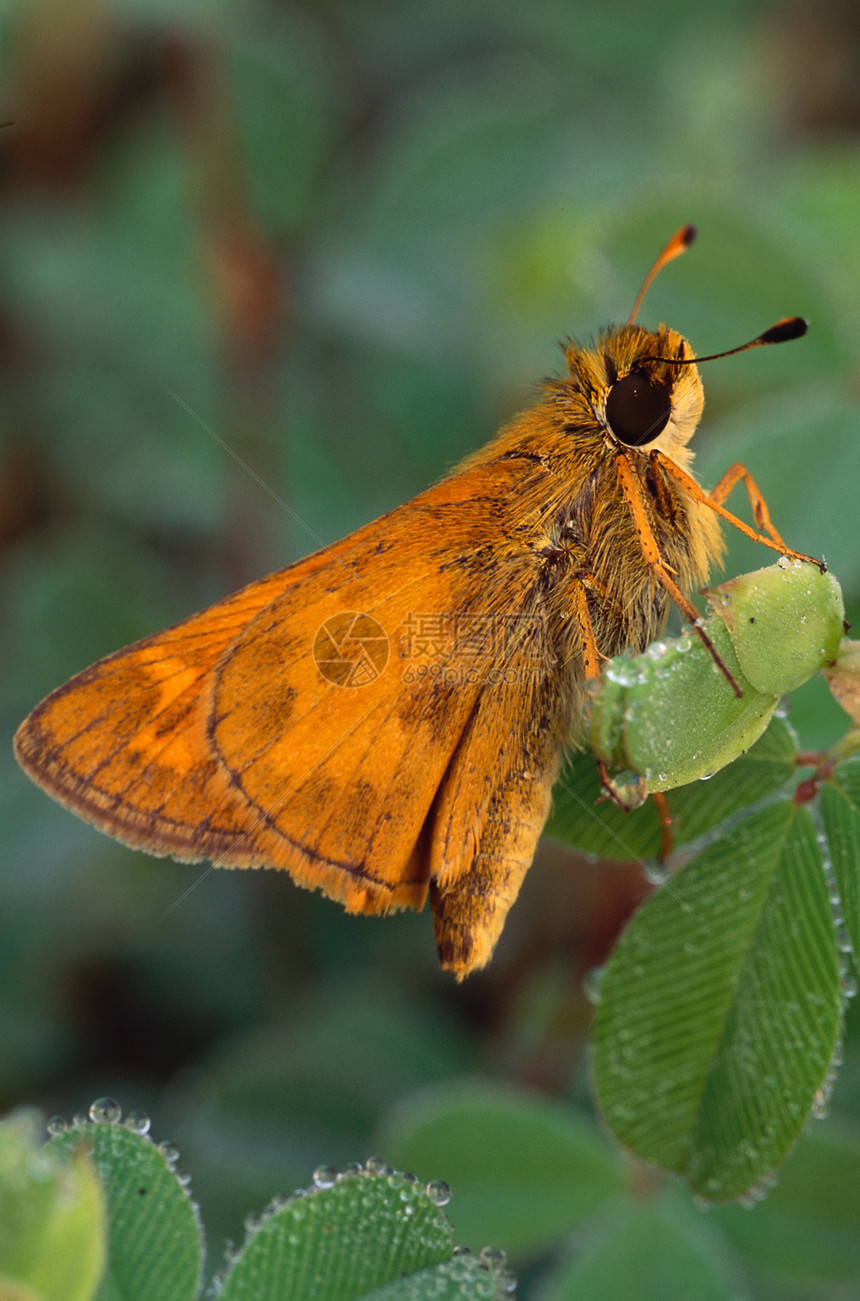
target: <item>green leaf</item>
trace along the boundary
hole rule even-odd
[[[83,1149],[89,1152],[102,1183],[107,1207],[108,1235],[108,1260],[106,1274],[96,1298],[100,1301],[190,1301],[198,1295],[202,1271],[202,1242],[195,1209],[166,1156],[148,1137],[116,1123],[101,1122],[75,1126],[48,1141],[45,1150],[62,1152]]]
[[[383,1130],[382,1143],[398,1164],[425,1174],[441,1168],[457,1192],[450,1212],[459,1240],[472,1244],[500,1242],[510,1251],[536,1253],[570,1230],[623,1184],[622,1166],[596,1129],[565,1106],[511,1090],[470,1081],[424,1090],[397,1111]]]
[[[466,1254],[398,1280],[366,1294],[364,1301],[493,1301],[512,1298],[516,1293],[512,1290],[512,1276],[490,1267],[477,1257]]]
[[[594,1073],[599,1101],[608,1122],[621,1141],[644,1159],[683,1174],[695,1190],[714,1202],[739,1197],[761,1182],[788,1153],[827,1074],[841,1028],[841,993],[829,895],[813,824],[806,810],[782,802],[754,814],[700,854],[647,901],[629,925],[605,970],[595,1024]]]
[[[0,1297],[31,1297],[36,1301],[91,1301],[103,1269],[105,1254],[105,1221],[101,1190],[96,1173],[87,1154],[59,1152],[38,1145],[39,1124],[34,1114],[21,1111],[0,1123]]]
[[[830,852],[835,881],[838,890],[847,936],[855,955],[860,954],[860,880],[857,875],[860,861],[860,758],[855,758],[837,766],[831,779],[823,784],[820,793],[820,810]]]
[[[692,1220],[689,1209],[680,1206],[670,1197],[642,1202],[621,1201],[602,1220],[578,1250],[575,1259],[560,1266],[550,1275],[541,1301],[666,1301],[675,1297],[690,1301],[726,1301],[738,1295],[717,1238]]]
[[[249,1229],[249,1239],[238,1254],[219,1292],[220,1301],[259,1301],[283,1297],[295,1301],[353,1301],[394,1280],[451,1259],[452,1229],[445,1215],[423,1187],[399,1174],[362,1168],[337,1179],[335,1172],[317,1174],[318,1182],[337,1180],[329,1186],[319,1186],[293,1196],[285,1205],[268,1213]]]
[[[773,718],[766,732],[747,753],[714,775],[713,779],[691,783],[668,793],[666,797],[672,820],[673,844],[681,847],[782,787],[795,775],[796,746],[792,733],[780,718]],[[593,755],[584,752],[571,757],[554,789],[554,808],[545,832],[572,846],[610,859],[632,859],[654,857],[661,846],[661,827],[653,800],[628,813],[601,797],[601,787]]]

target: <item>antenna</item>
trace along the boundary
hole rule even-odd
[[[626,325],[632,325],[638,313],[645,295],[651,284],[663,267],[686,250],[696,238],[697,230],[693,224],[687,224],[679,229],[671,238],[657,258],[646,276],[636,298]]]
[[[808,331],[808,321],[799,317],[787,317],[780,320],[751,341],[737,347],[706,356],[685,359],[665,358],[651,358],[652,361],[659,361],[672,365],[686,365],[715,360],[754,348],[789,341],[803,336]]]

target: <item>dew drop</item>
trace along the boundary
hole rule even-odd
[[[67,1122],[63,1116],[55,1115],[49,1119],[46,1125],[46,1129],[49,1136],[53,1137],[66,1133],[69,1127]]]
[[[185,1171],[175,1171],[175,1177],[182,1188],[186,1188],[190,1186],[192,1177],[190,1173]]]
[[[426,1187],[426,1194],[432,1203],[438,1207],[442,1207],[448,1204],[451,1198],[451,1191],[449,1185],[444,1181],[443,1180],[431,1181]]]
[[[780,568],[784,570],[790,568],[790,560],[788,556],[782,555],[777,559],[777,564]]]
[[[314,1185],[318,1188],[323,1189],[332,1188],[337,1181],[338,1171],[332,1164],[324,1164],[319,1166],[314,1170],[312,1178]]]
[[[179,1157],[179,1150],[171,1141],[164,1141],[156,1146],[166,1161],[171,1166],[175,1164]]]
[[[596,1006],[600,1000],[601,987],[605,970],[603,966],[595,966],[588,970],[585,974],[582,980],[582,989],[585,996],[592,1004]]]
[[[484,1247],[479,1254],[480,1262],[496,1273],[500,1272],[506,1266],[507,1260],[507,1255],[504,1249],[493,1247]]]
[[[630,687],[635,686],[638,680],[638,672],[635,667],[628,662],[621,660],[617,660],[604,671],[604,676],[610,681],[617,685],[624,687]]]
[[[256,1211],[248,1214],[244,1220],[244,1228],[249,1235],[253,1235],[258,1231],[265,1221],[266,1217],[264,1212]]]
[[[372,1156],[367,1159],[365,1163],[365,1169],[369,1174],[388,1175],[392,1173],[392,1168],[383,1158],[376,1156]]]
[[[101,1097],[93,1102],[89,1109],[89,1119],[95,1123],[119,1124],[122,1114],[120,1105],[113,1099],[109,1097]]]
[[[146,1114],[136,1111],[132,1111],[127,1114],[123,1122],[125,1128],[137,1134],[144,1135],[148,1134],[151,1126],[151,1120]]]
[[[74,1114],[71,1122],[73,1127],[80,1128],[86,1126],[89,1120],[88,1114],[79,1112]]]

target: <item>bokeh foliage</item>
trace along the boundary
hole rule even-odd
[[[667,235],[685,220],[699,225],[700,242],[652,287],[642,321],[667,320],[704,353],[742,342],[784,314],[810,317],[804,341],[716,363],[706,370],[707,411],[695,447],[706,484],[737,458],[748,463],[788,541],[832,564],[857,624],[860,558],[853,536],[860,457],[855,396],[860,206],[856,14],[849,4],[613,4],[499,0],[215,4],[10,0],[0,19],[0,178],[0,557],[3,606],[0,691],[5,736],[43,693],[99,655],[189,613],[244,581],[308,552],[420,490],[529,401],[533,382],[560,367],[556,341],[626,316],[643,273]],[[104,1092],[147,1111],[180,1145],[213,1237],[236,1235],[244,1212],[305,1181],[316,1164],[364,1157],[419,1090],[473,1072],[589,1107],[583,1049],[589,1015],[580,977],[600,961],[646,884],[634,868],[585,863],[548,844],[532,872],[490,971],[458,990],[436,972],[428,918],[357,919],[269,874],[209,873],[129,853],[80,825],[25,782],[5,745],[0,756],[4,837],[0,883],[0,1111],[22,1100],[70,1114]],[[860,1281],[853,1200],[828,1201],[828,1180],[846,1189],[860,1143],[860,1057],[850,1021],[832,1121],[800,1144],[775,1195],[752,1216],[689,1223],[766,1297],[829,1296]],[[827,744],[842,726],[821,682],[797,695],[791,717],[805,745]],[[577,1228],[583,1267],[598,1279],[630,1207]],[[768,561],[742,540],[731,540],[729,573]],[[471,1223],[495,1241],[511,1218],[509,1207]],[[814,1253],[775,1247],[809,1240]]]

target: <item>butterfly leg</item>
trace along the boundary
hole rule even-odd
[[[696,608],[676,584],[663,558],[649,521],[640,486],[630,464],[626,453],[617,454],[616,465],[620,484],[632,515],[642,553],[655,579],[671,598],[706,647],[714,662],[739,698],[742,694],[740,688],[703,627],[703,620]],[[659,457],[656,464],[662,469],[678,470],[673,463],[656,453],[651,454]],[[707,497],[695,482],[691,480],[703,500],[708,501]],[[726,514],[721,507],[713,507]],[[759,537],[747,529],[753,536]]]
[[[570,591],[574,624],[579,634],[583,671],[586,680],[595,680],[600,674],[600,656],[597,646],[587,599],[587,591],[592,590],[604,593],[605,589],[592,574],[582,573],[577,575]],[[604,795],[619,807],[627,811],[638,806],[639,801],[628,804],[620,795],[604,760],[599,756],[594,756]]]
[[[707,506],[751,539],[794,559],[817,565],[821,572],[827,572],[823,562],[787,547],[771,521],[768,509],[762,494],[746,467],[740,462],[733,464],[710,493],[705,492],[693,477],[657,450],[650,453],[650,460],[669,475],[698,502]],[[737,483],[742,480],[745,486],[758,530],[753,529],[724,508],[723,503]]]

